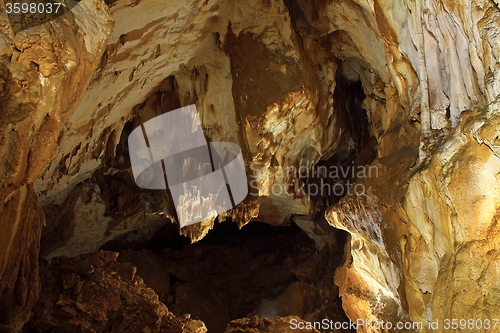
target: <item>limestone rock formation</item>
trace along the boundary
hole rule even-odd
[[[245,318],[245,319],[236,320],[230,323],[224,333],[235,333],[239,332],[250,333],[290,333],[294,332],[303,333],[318,333],[319,331],[313,328],[305,328],[306,322],[295,316],[279,317],[273,320],[270,320],[266,318],[260,319],[257,315],[249,319]],[[295,326],[299,327],[299,325],[304,325],[303,328],[296,328]],[[290,326],[291,321],[295,325]],[[332,333],[338,333],[333,331],[332,331]]]
[[[0,198],[0,329],[9,332],[21,331],[40,293],[38,257],[75,256],[112,246],[125,247],[146,242],[167,223],[176,223],[172,201],[161,191],[139,190],[132,180],[126,137],[136,127],[155,116],[188,104],[197,105],[205,134],[211,140],[237,143],[243,151],[251,193],[242,204],[214,219],[178,230],[194,242],[203,238],[216,223],[229,218],[241,227],[255,219],[274,225],[288,225],[295,220],[321,247],[328,242],[328,227],[318,215],[323,213],[329,224],[350,234],[344,261],[335,278],[349,319],[421,321],[426,332],[429,320],[450,318],[493,319],[500,307],[499,290],[498,224],[500,156],[498,138],[500,95],[500,2],[496,0],[413,0],[205,0],[173,1],[82,0],[68,13],[49,22],[18,31],[8,21],[5,2],[0,3]],[[377,170],[374,174],[313,175],[309,172],[320,165],[326,170]],[[331,193],[331,188],[355,182],[348,193]]]
[[[69,259],[57,258],[50,264],[42,269],[43,290],[37,304],[34,309],[33,320],[24,328],[25,332],[165,332],[192,333],[207,333],[206,326],[200,321],[187,318],[177,318],[169,312],[163,303],[159,302],[158,297],[143,281],[136,273],[136,268],[128,263],[118,263],[116,259],[119,253],[101,251]]]
[[[40,25],[14,34],[2,1],[0,20],[0,73],[1,78],[0,93],[1,123],[0,150],[0,198],[3,203],[0,209],[1,232],[0,237],[2,248],[0,259],[0,323],[6,325],[5,330],[19,330],[27,319],[29,311],[38,297],[39,283],[37,259],[40,245],[40,233],[45,221],[33,183],[52,159],[61,139],[60,135],[70,114],[79,103],[92,76],[99,63],[113,24],[107,8],[100,2],[87,1],[71,13],[47,25]]]

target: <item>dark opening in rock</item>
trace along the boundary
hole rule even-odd
[[[326,208],[334,204],[346,195],[361,192],[363,188],[356,189],[352,187],[359,178],[377,176],[374,170],[370,170],[368,166],[377,157],[377,142],[373,134],[367,112],[362,105],[366,97],[361,80],[351,81],[343,75],[343,63],[339,61],[336,76],[336,85],[333,94],[334,108],[338,116],[339,125],[344,131],[341,145],[332,156],[324,156],[310,171],[300,175],[302,183],[306,184],[304,188],[309,196],[319,207]]]
[[[143,278],[146,284],[155,290],[159,297],[175,315],[190,313],[194,319],[201,319],[212,333],[223,332],[228,323],[232,320],[255,315],[272,319],[279,316],[295,315],[310,321],[326,318],[336,321],[348,321],[342,309],[337,288],[334,284],[334,275],[336,267],[341,263],[346,236],[339,231],[338,238],[323,246],[321,251],[317,250],[313,241],[295,223],[288,227],[277,227],[254,221],[241,229],[231,222],[225,222],[216,224],[204,239],[197,243],[190,244],[188,238],[176,235],[171,225],[167,225],[141,250],[122,250],[117,261],[130,263],[138,268],[137,274]]]

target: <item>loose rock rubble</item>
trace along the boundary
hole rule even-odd
[[[136,268],[128,263],[120,263],[116,261],[118,253],[107,251],[100,251],[71,258],[57,257],[53,259],[52,263],[43,268],[41,276],[43,289],[39,300],[33,311],[32,319],[25,327],[23,332],[66,332],[70,333],[79,332],[91,333],[104,332],[131,332],[150,333],[154,332],[183,333],[203,333],[207,332],[204,324],[198,320],[192,320],[189,315],[177,317],[170,313],[163,303],[159,302],[158,297],[152,289],[148,288],[136,273]]]
[[[272,320],[266,319],[268,318],[261,319],[257,316],[253,316],[255,317],[236,320],[231,322],[224,333],[319,333],[319,331],[314,329],[292,329],[290,323],[294,318],[297,322],[303,322],[301,319],[295,316],[279,317]],[[337,333],[337,331],[332,331],[332,333]]]

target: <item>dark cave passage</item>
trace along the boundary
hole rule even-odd
[[[377,141],[373,135],[367,112],[363,107],[363,102],[366,97],[362,82],[349,80],[342,74],[343,68],[343,63],[339,61],[336,76],[336,85],[333,93],[334,109],[338,117],[339,126],[345,131],[339,149],[331,156],[322,159],[305,174],[300,176],[308,195],[317,205],[324,209],[338,202],[342,197],[356,193],[361,193],[353,186],[358,178],[376,176],[378,177],[378,171],[370,170],[368,166],[377,157]]]
[[[337,287],[333,284],[335,269],[341,264],[344,246],[347,236],[342,232],[338,232],[338,238],[318,252],[313,241],[298,227],[294,224],[288,227],[277,227],[258,222],[252,222],[240,230],[235,223],[225,222],[216,224],[206,237],[197,243],[190,244],[188,238],[176,235],[176,226],[172,224],[167,225],[155,235],[151,241],[142,249],[126,250],[121,251],[117,261],[130,263],[138,268],[137,274],[143,278],[146,284],[154,289],[160,298],[175,315],[190,313],[194,319],[200,319],[205,323],[210,332],[215,333],[223,332],[227,324],[232,320],[257,315],[261,318],[272,318],[294,315],[310,321],[326,318],[336,321],[348,321],[342,309]]]

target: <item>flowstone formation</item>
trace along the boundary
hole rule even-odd
[[[0,3],[0,202],[0,329],[16,333],[29,320],[40,293],[38,258],[49,261],[60,256],[75,257],[107,247],[124,248],[146,244],[167,223],[176,223],[173,205],[162,192],[137,189],[131,174],[127,143],[128,133],[149,119],[182,106],[196,104],[205,134],[210,141],[237,143],[243,152],[251,194],[240,205],[218,217],[178,230],[195,242],[206,236],[215,223],[230,219],[241,227],[253,220],[281,226],[294,222],[312,237],[321,250],[331,237],[321,215],[334,227],[349,232],[344,262],[335,275],[345,313],[352,320],[421,322],[425,333],[431,320],[449,318],[494,319],[500,307],[498,273],[500,269],[498,211],[500,156],[498,137],[500,97],[500,2],[496,0],[426,0],[404,1],[374,0],[205,0],[173,1],[81,0],[69,13],[26,30],[11,27],[4,2]],[[377,169],[376,176],[313,177],[300,169],[306,167]],[[281,319],[266,323],[259,320],[236,322],[231,329],[281,329]],[[310,193],[311,184],[325,184],[332,186],[349,182],[356,191],[341,193]],[[362,332],[381,330],[358,328]]]

